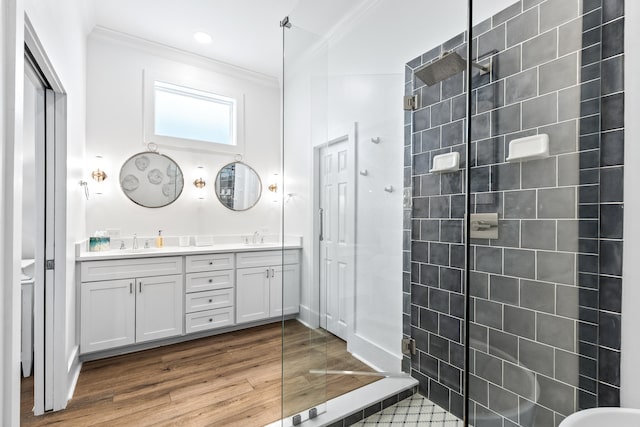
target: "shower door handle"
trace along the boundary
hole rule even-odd
[[[319,241],[321,241],[321,243],[324,239],[324,212],[323,208],[320,208],[319,211],[320,230],[319,235]]]

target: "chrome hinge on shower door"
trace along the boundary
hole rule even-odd
[[[403,337],[401,347],[402,345],[402,353],[405,355],[412,355],[416,353],[416,346],[415,339],[411,338],[404,338]]]
[[[419,95],[407,95],[403,97],[405,98],[403,103],[405,112],[406,111],[411,111],[416,110],[420,108],[420,100]]]

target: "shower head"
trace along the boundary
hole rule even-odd
[[[422,66],[414,71],[414,75],[417,77],[428,86],[431,86],[461,72],[466,69],[466,60],[461,57],[457,52],[445,52],[435,61],[429,64]],[[471,61],[471,65],[479,69],[484,73],[490,72],[490,67],[483,66]]]

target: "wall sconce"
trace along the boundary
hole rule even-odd
[[[107,179],[107,175],[104,171],[103,160],[102,156],[96,156],[96,169],[91,172],[91,178],[98,182],[102,182]]]
[[[267,187],[269,191],[275,193],[278,191],[280,179],[278,172],[271,175],[271,184]]]
[[[205,171],[203,166],[197,166],[197,178],[193,182],[193,184],[196,188],[197,198],[201,200],[205,200],[205,194],[204,189],[206,185],[206,176]]]

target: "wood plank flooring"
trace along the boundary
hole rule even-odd
[[[33,416],[33,377],[23,379],[21,398],[21,426],[28,426],[221,426],[262,426],[282,418],[303,410],[377,380],[376,376],[322,375],[309,373],[310,369],[372,371],[369,367],[350,355],[344,342],[323,330],[311,330],[296,321],[285,321],[284,343],[281,322],[111,358],[84,363],[74,395],[66,410],[37,417]],[[284,393],[284,406],[281,397]]]

